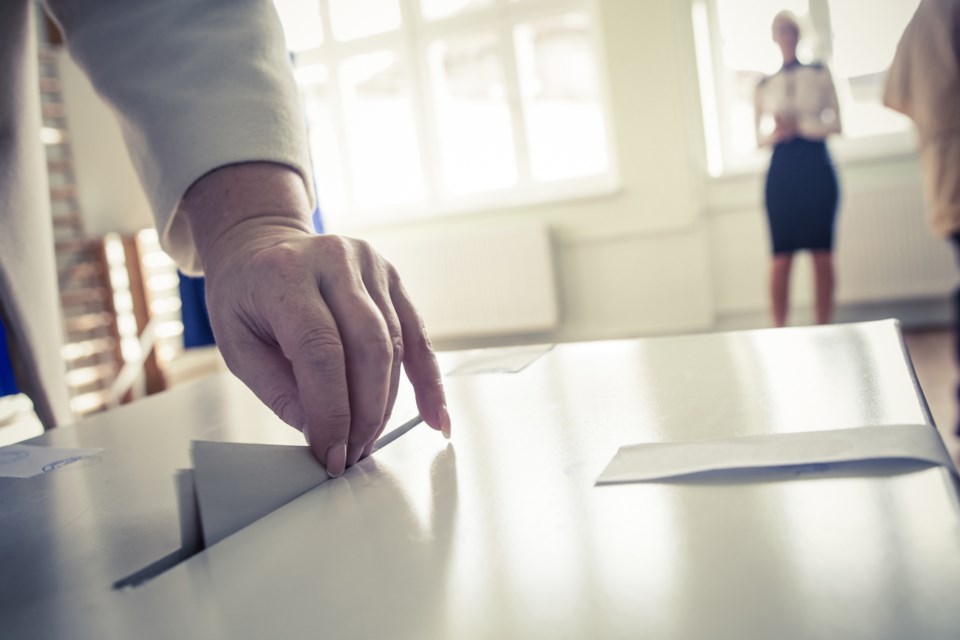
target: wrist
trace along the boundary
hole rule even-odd
[[[312,234],[310,199],[302,179],[296,171],[282,165],[260,162],[225,166],[208,173],[194,183],[181,200],[178,215],[185,215],[190,224],[196,249],[203,267],[208,276],[232,257],[249,255],[290,238]]]

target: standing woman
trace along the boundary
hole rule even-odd
[[[800,36],[799,23],[790,12],[780,12],[774,19],[772,27],[773,38],[783,54],[783,66],[777,73],[761,81],[756,90],[756,126],[759,146],[772,145],[773,152],[766,180],[765,197],[773,250],[773,259],[770,280],[773,322],[779,328],[787,322],[790,274],[794,252],[802,250],[812,251],[815,281],[816,320],[818,324],[830,323],[833,313],[835,279],[832,254],[836,213],[839,199],[838,182],[825,141],[828,136],[842,131],[835,88],[829,71],[821,64],[804,65],[797,60],[797,48]],[[764,133],[762,125],[770,120],[771,115],[774,125],[771,131]]]

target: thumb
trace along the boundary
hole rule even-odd
[[[289,425],[303,432],[307,421],[306,413],[301,402],[297,384],[290,363],[280,352],[256,339],[243,343],[242,347],[236,350],[243,355],[227,355],[232,349],[224,348],[224,357],[230,370],[272,411],[282,420]]]

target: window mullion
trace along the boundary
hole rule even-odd
[[[701,118],[703,135],[705,167],[710,175],[717,176],[723,172],[725,162],[723,138],[719,108],[719,96],[717,92],[717,81],[714,62],[715,58],[714,51],[715,34],[711,33],[708,0],[693,0],[690,4],[698,82],[698,94],[702,113]]]
[[[350,148],[346,133],[345,110],[341,90],[340,71],[339,67],[342,60],[338,55],[333,42],[331,16],[327,0],[318,0],[320,6],[321,20],[326,31],[324,42],[324,48],[330,53],[326,58],[330,91],[330,105],[334,128],[336,133],[339,159],[341,167],[342,184],[345,211],[341,212],[341,217],[354,215],[357,210]],[[321,217],[323,212],[321,207]]]
[[[535,1],[529,0],[525,2],[515,3],[508,0],[502,0],[500,4],[501,14],[514,23],[539,19],[567,12],[584,10],[591,3],[586,0],[545,0]]]
[[[439,169],[441,165],[435,122],[436,113],[433,106],[427,50],[428,43],[421,35],[421,16],[417,0],[399,0],[401,9],[403,40],[403,48],[402,55],[408,71],[409,85],[420,153],[421,173],[424,181],[425,209],[432,209],[437,202],[441,201],[443,192]]]
[[[618,171],[618,147],[616,140],[609,72],[610,67],[608,61],[606,49],[604,45],[605,38],[599,5],[595,3],[585,4],[584,10],[588,12],[591,26],[591,47],[594,53],[594,64],[596,71],[598,83],[598,97],[602,110],[606,140],[607,166],[607,173],[612,174]]]
[[[504,76],[507,99],[510,109],[517,166],[518,187],[522,189],[528,188],[533,185],[532,171],[526,124],[526,117],[524,112],[517,59],[513,36],[513,29],[515,25],[508,19],[507,14],[506,0],[502,0],[498,30],[501,52],[501,63]]]
[[[465,32],[474,32],[486,29],[495,30],[498,24],[499,12],[495,7],[478,9],[466,14],[449,17],[433,21],[421,20],[418,25],[418,32],[423,39],[430,40]]]
[[[815,38],[816,47],[813,53],[815,59],[828,63],[832,63],[833,53],[833,37],[828,0],[809,0],[809,10],[811,22],[818,37]]]
[[[402,26],[400,30],[380,33],[349,41],[332,41],[331,50],[338,58],[343,59],[373,51],[402,48],[403,32]]]
[[[721,141],[721,154],[725,167],[730,165],[732,158],[733,141],[730,130],[730,110],[731,98],[729,94],[729,82],[725,67],[723,52],[723,41],[716,3],[712,1],[706,3],[709,27],[711,52],[711,62],[713,70],[715,93],[713,97],[716,103]]]
[[[833,30],[829,4],[829,0],[810,0],[810,6],[811,16],[818,34],[816,56],[823,62],[827,64],[830,70],[836,91],[840,117],[842,122],[843,114],[851,111],[855,101],[852,92],[852,88],[847,78],[840,78],[836,76],[835,69],[833,35]]]

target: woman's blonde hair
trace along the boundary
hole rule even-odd
[[[776,31],[778,24],[786,24],[792,27],[795,30],[798,40],[802,34],[799,20],[795,14],[788,10],[784,10],[777,13],[773,19],[772,24],[772,30]]]

